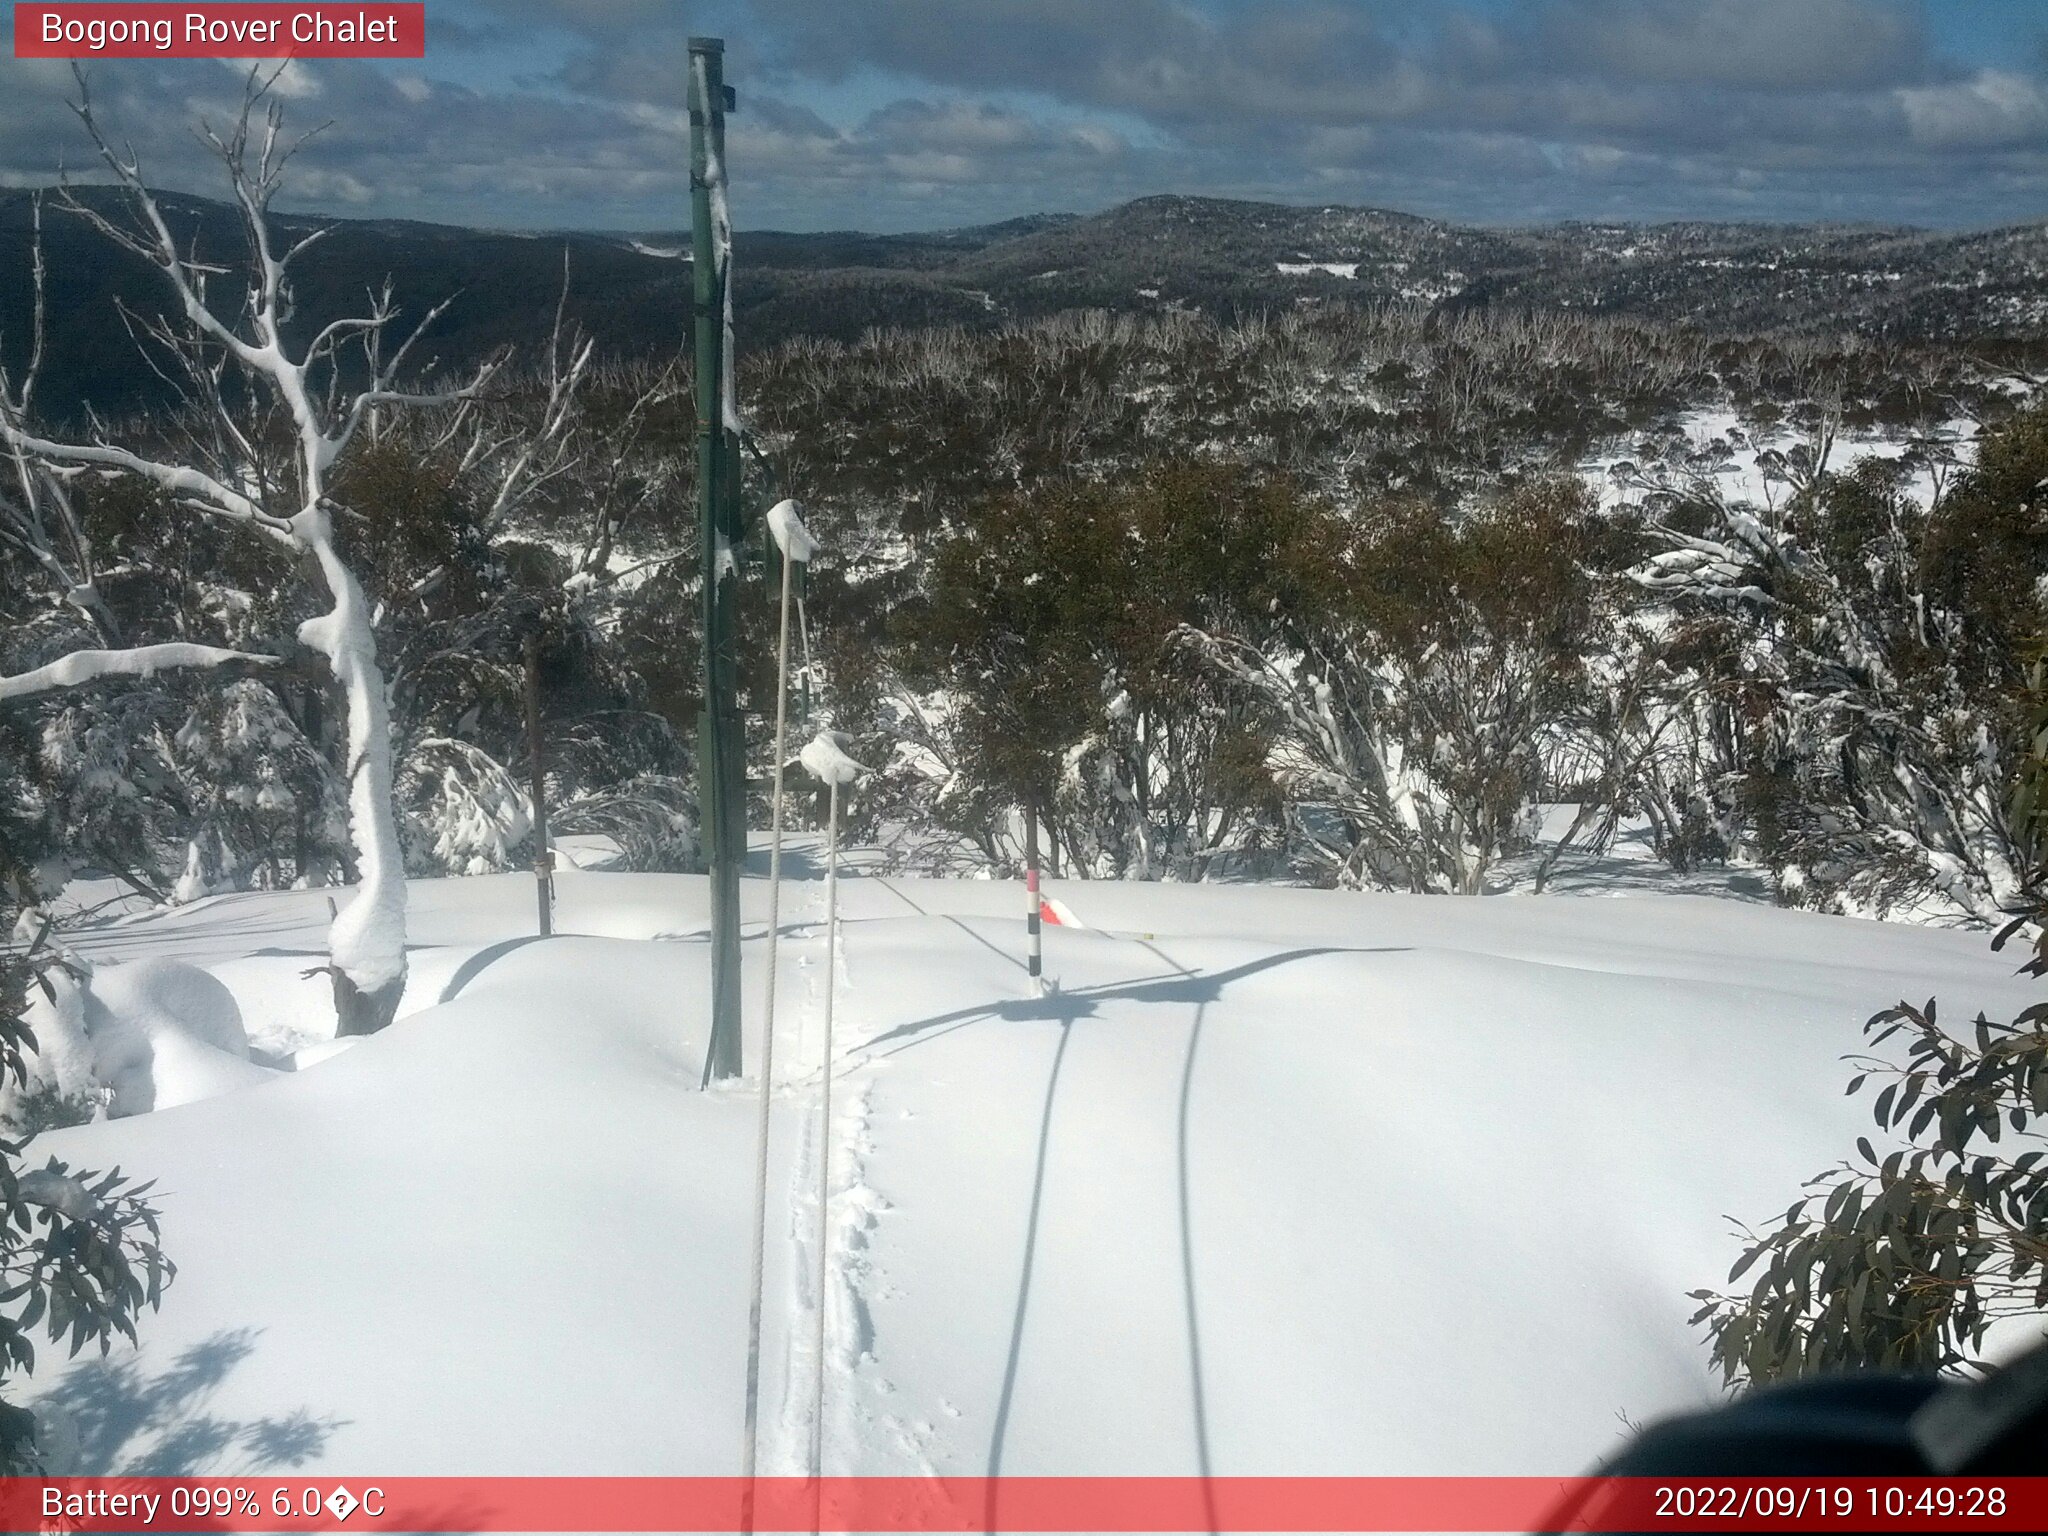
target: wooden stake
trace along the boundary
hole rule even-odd
[[[540,936],[547,937],[552,934],[553,856],[548,829],[539,698],[539,631],[529,628],[524,639],[524,682],[526,731],[530,762],[530,790],[532,806],[532,831]]]

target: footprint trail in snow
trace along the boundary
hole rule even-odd
[[[813,926],[802,936],[800,1005],[781,1026],[792,1043],[792,1070],[776,1095],[793,1151],[785,1187],[786,1280],[780,1402],[763,1456],[763,1469],[773,1475],[808,1476],[820,1358],[815,1345],[818,1307],[825,1306],[823,1466],[827,1475],[880,1474],[933,1475],[932,1425],[903,1421],[888,1406],[896,1391],[878,1355],[870,1298],[880,1279],[873,1264],[872,1239],[878,1220],[890,1209],[887,1199],[867,1182],[867,1164],[874,1147],[871,1122],[874,1064],[850,1055],[843,1040],[835,1053],[830,1132],[832,1150],[829,1245],[824,1296],[818,1293],[817,1194],[823,1147],[818,1129],[825,979],[823,889],[820,884],[807,919]],[[846,963],[846,932],[841,926],[838,980],[842,1003],[856,985]]]

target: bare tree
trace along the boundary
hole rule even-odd
[[[328,496],[337,465],[380,410],[448,405],[475,397],[499,366],[490,361],[456,387],[419,391],[400,385],[415,344],[446,306],[434,306],[396,346],[386,347],[399,315],[388,284],[360,314],[334,319],[295,352],[284,332],[292,314],[291,264],[328,231],[319,227],[281,248],[270,209],[288,163],[303,140],[282,137],[282,107],[269,92],[277,77],[251,74],[233,127],[224,135],[204,125],[202,135],[226,171],[246,239],[246,284],[238,310],[223,308],[208,292],[208,279],[226,273],[180,247],[129,146],[115,150],[95,116],[82,72],[75,110],[126,201],[131,222],[119,223],[65,189],[64,207],[155,267],[171,290],[177,313],[148,329],[186,361],[223,448],[211,467],[154,456],[122,442],[97,421],[84,441],[58,441],[32,432],[25,415],[33,376],[18,389],[0,389],[0,435],[23,481],[47,496],[68,475],[97,469],[135,477],[190,514],[273,541],[316,569],[333,606],[299,626],[296,639],[324,658],[346,704],[348,820],[361,883],[331,927],[329,964],[341,1034],[372,1033],[393,1018],[405,981],[405,893],[401,845],[393,808],[390,721],[370,602],[336,539],[336,518],[346,512]],[[270,475],[258,445],[227,404],[220,380],[228,369],[289,422],[292,448],[288,472]],[[111,651],[58,664],[66,682],[156,664],[209,665],[236,657],[193,646],[175,657]]]
[[[15,448],[10,439],[5,478],[0,480],[0,541],[17,549],[44,578],[51,605],[83,615],[103,643],[117,646],[122,638],[119,624],[98,590],[95,550],[72,501],[66,479]],[[27,368],[17,388],[0,373],[0,420],[28,417],[46,341],[46,269],[41,241],[42,202],[39,194],[31,203],[32,240],[31,249],[32,318]],[[0,697],[11,696],[3,690],[14,679],[0,679]],[[31,691],[26,684],[17,684],[17,694]]]

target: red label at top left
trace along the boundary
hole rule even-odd
[[[14,54],[17,58],[167,58],[185,57],[422,58],[425,50],[424,3],[361,3],[278,4],[206,3],[185,5],[153,3],[16,3],[13,8]]]

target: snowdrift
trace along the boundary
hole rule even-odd
[[[250,1060],[250,1047],[235,996],[218,978],[198,967],[161,956],[99,967],[80,979],[61,969],[50,972],[50,993],[32,996],[27,1019],[38,1046],[28,1054],[29,1088],[46,1087],[69,1099],[103,1099],[106,1113],[116,1117],[143,1114],[251,1086],[269,1078],[273,1070]],[[15,1114],[23,1092],[10,1083],[4,1096],[9,1114]]]
[[[1766,1220],[1869,1126],[1843,1088],[1863,1017],[1903,995],[2010,1012],[2032,998],[1977,935],[1828,918],[1694,898],[1398,898],[1262,888],[1062,885],[1059,896],[1089,928],[1045,933],[1051,996],[1027,992],[1018,892],[999,883],[844,880],[826,1442],[832,1473],[1564,1473],[1586,1468],[1637,1422],[1717,1396],[1684,1292],[1721,1281],[1738,1248],[1726,1217]],[[394,1028],[320,1061],[325,987],[298,981],[326,916],[317,892],[225,897],[79,937],[95,962],[185,956],[234,992],[251,1038],[302,1052],[302,1070],[182,1107],[45,1135],[34,1150],[161,1180],[165,1246],[182,1271],[137,1351],[63,1365],[46,1351],[34,1393],[65,1425],[71,1471],[713,1475],[736,1469],[744,1361],[752,1106],[746,1090],[700,1092],[709,972],[701,878],[562,872],[559,938],[528,942],[532,884],[518,876],[414,884],[412,984]],[[812,1377],[810,1263],[823,887],[786,893],[765,1348],[763,1470],[802,1471]],[[748,1029],[757,1027],[762,944],[748,940]],[[746,882],[750,922],[766,915],[762,882]]]
[[[236,1000],[224,983],[200,968],[171,959],[155,957],[97,970],[84,990],[85,1027],[92,1052],[94,1076],[113,1091],[107,1112],[115,1116],[140,1114],[212,1097],[264,1081],[272,1071],[249,1060],[249,1044]]]

